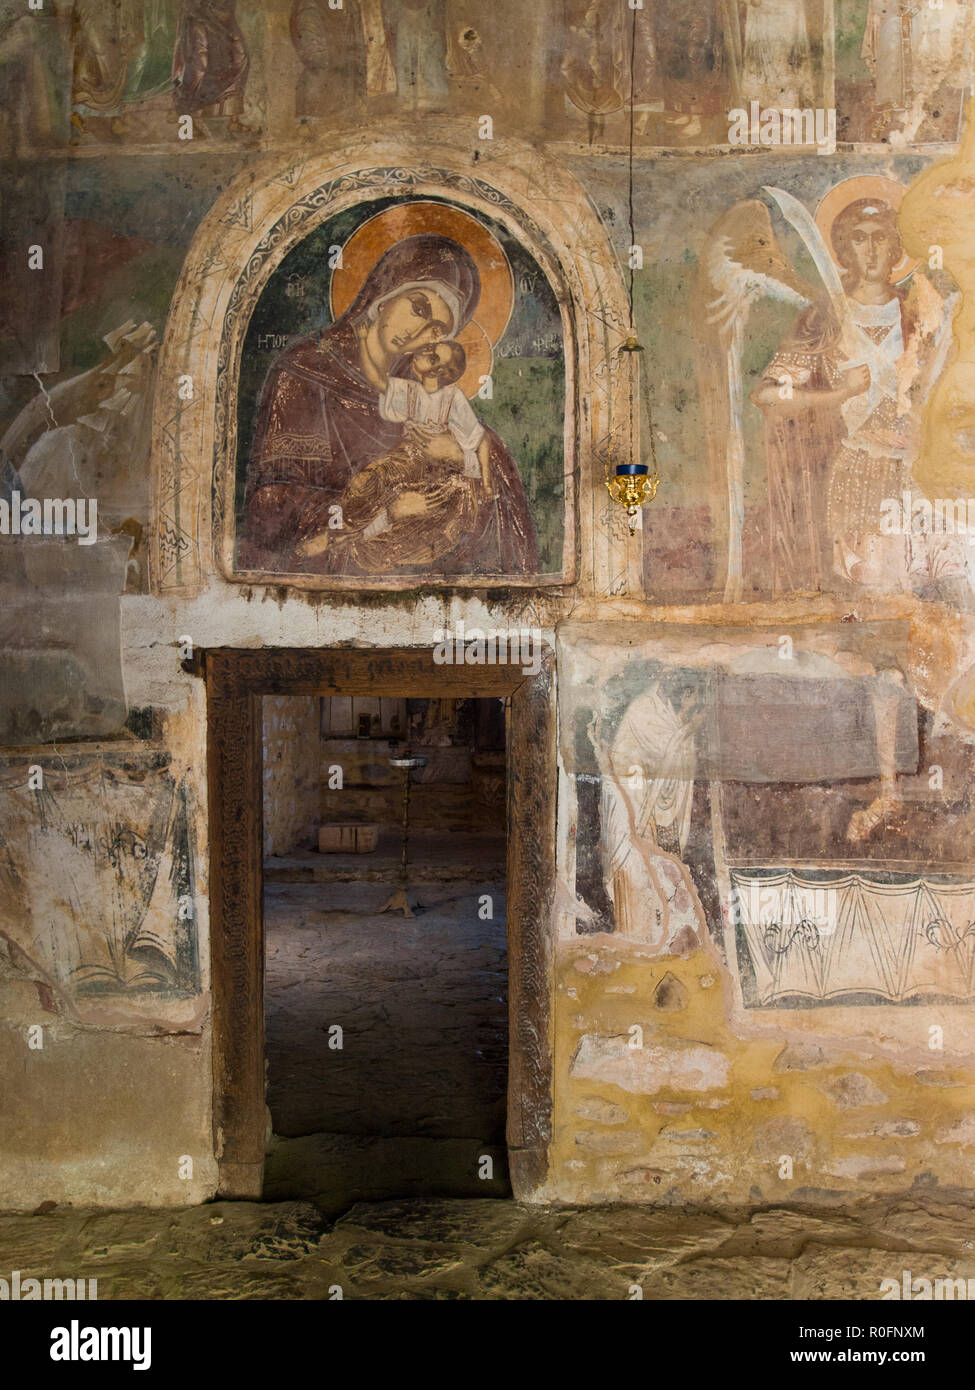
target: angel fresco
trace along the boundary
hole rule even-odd
[[[724,480],[726,504],[716,512],[715,541],[724,559],[726,601],[739,600],[745,587],[772,590],[772,594],[906,590],[931,573],[934,537],[886,533],[883,506],[912,488],[911,468],[919,446],[919,412],[942,368],[950,342],[950,319],[957,295],[943,295],[903,249],[895,220],[904,187],[887,178],[857,177],[840,182],[823,198],[815,217],[789,192],[769,186],[762,191],[800,236],[815,265],[820,283],[810,286],[796,272],[777,241],[768,204],[755,198],[735,205],[714,225],[699,266],[695,308],[704,343],[699,361],[712,467]],[[743,356],[750,310],[764,299],[779,300],[799,310],[792,327],[782,339],[749,400],[764,416],[767,506],[765,536],[770,574],[761,578],[743,574],[742,544],[746,458]]]
[[[471,399],[490,372],[492,344],[502,335],[511,311],[514,281],[500,247],[481,224],[458,210],[422,203],[395,206],[367,222],[343,249],[343,269],[332,277],[332,324],[288,347],[272,364],[262,389],[246,471],[238,563],[242,569],[332,576],[531,575],[541,569],[535,527],[517,462],[495,430],[478,418]],[[421,226],[440,226],[444,231],[413,231]]]

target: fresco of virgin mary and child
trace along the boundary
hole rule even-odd
[[[271,363],[260,391],[251,438],[241,438],[243,489],[237,561],[240,571],[415,581],[418,577],[515,578],[561,571],[561,556],[554,557],[551,516],[542,518],[547,534],[540,539],[522,468],[496,426],[519,419],[526,394],[522,372],[539,345],[551,353],[552,342],[537,334],[537,311],[510,335],[515,280],[499,244],[465,212],[440,204],[397,204],[361,226],[346,243],[330,288],[333,321],[297,338]],[[537,498],[544,493],[536,439],[523,435],[529,486]],[[553,499],[562,480],[561,450],[541,450]],[[396,232],[426,224],[455,231],[419,231],[397,238]],[[549,372],[549,381],[564,394],[561,372]],[[313,272],[310,311],[318,302]],[[526,323],[536,335],[526,344]],[[482,401],[483,382],[492,387]]]

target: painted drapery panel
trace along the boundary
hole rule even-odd
[[[174,779],[165,754],[139,751],[127,757],[121,753],[74,757],[64,773],[35,787],[20,763],[4,767],[0,787],[3,812],[1,873],[8,913],[1,937],[4,973],[34,980],[51,1008],[70,1014],[85,997],[123,995],[143,1002],[192,999],[201,986],[196,916],[196,867],[188,788]]]

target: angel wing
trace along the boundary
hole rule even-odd
[[[768,207],[756,198],[734,204],[712,227],[699,262],[693,304],[699,382],[710,465],[715,493],[725,492],[726,505],[713,513],[712,535],[715,555],[723,559],[724,601],[740,601],[742,590],[742,548],[744,472],[743,394],[742,353],[745,329],[753,304],[765,299],[776,299],[803,309],[812,301],[815,291],[798,276],[776,241]]]

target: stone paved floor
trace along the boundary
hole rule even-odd
[[[505,871],[506,841],[504,836],[485,833],[412,829],[409,840],[409,861],[413,877],[428,882],[450,882],[484,878],[503,879]],[[264,883],[295,882],[356,882],[397,881],[400,870],[402,844],[400,828],[381,827],[376,851],[368,853],[320,853],[314,850],[298,850],[287,856],[272,856],[264,862]]]
[[[389,883],[268,883],[265,898],[268,1101],[275,1136],[267,1159],[265,1196],[311,1198],[329,1215],[348,1210],[355,1200],[409,1195],[508,1196],[504,1131],[507,1070],[507,997],[504,882],[423,882],[410,895],[427,906],[413,918],[379,912],[390,893]],[[495,1175],[489,1183],[479,1177],[479,1159],[490,1155]],[[493,918],[480,919],[477,907],[483,894],[493,897]],[[329,1027],[342,1027],[342,1049],[329,1047]]]
[[[326,1299],[339,1287],[345,1299],[624,1300],[637,1283],[648,1300],[746,1299],[763,1300],[877,1299],[882,1278],[900,1279],[903,1270],[929,1278],[975,1278],[975,1208],[972,1197],[913,1195],[865,1201],[853,1209],[688,1210],[633,1207],[578,1209],[528,1207],[505,1200],[404,1200],[357,1205],[337,1222],[328,1224],[316,1208],[305,1203],[217,1203],[192,1209],[93,1213],[65,1208],[41,1215],[0,1217],[0,1269],[43,1277],[97,1277],[99,1299]]]

